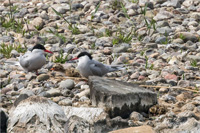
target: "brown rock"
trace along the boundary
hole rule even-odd
[[[144,126],[134,127],[124,128],[126,129],[121,129],[109,132],[110,133],[155,133],[155,132],[152,128],[152,127],[146,125]]]
[[[43,19],[40,17],[36,17],[32,22],[33,26],[38,30],[42,29],[44,24]]]
[[[167,80],[173,80],[177,81],[178,77],[176,75],[172,74],[167,74],[163,77]]]

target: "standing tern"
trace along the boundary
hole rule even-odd
[[[115,66],[103,64],[97,61],[93,60],[91,54],[90,54],[86,52],[81,52],[78,56],[70,60],[77,60],[78,58],[78,64],[77,68],[80,74],[84,77],[88,78],[90,76],[103,76],[108,73],[111,72],[120,70],[125,69],[121,67],[123,66],[115,65]]]
[[[46,52],[53,54],[54,53],[48,50],[46,50],[44,46],[40,44],[36,44],[33,48],[32,51],[29,51],[24,54],[24,55],[19,57],[19,62],[22,67],[27,71],[30,72],[35,71],[36,73],[37,74],[38,74],[37,70],[41,68],[46,62],[46,58],[44,54]]]

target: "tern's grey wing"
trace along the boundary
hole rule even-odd
[[[28,55],[25,54],[24,56],[21,56],[19,61],[21,66],[24,68],[28,68],[30,65],[30,63],[28,59]]]
[[[90,66],[90,69],[93,74],[94,75],[98,76],[102,76],[106,74],[108,71],[107,65],[106,67],[104,64],[103,64],[99,62],[92,60],[92,62]]]

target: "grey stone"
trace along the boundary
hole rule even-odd
[[[72,106],[72,100],[68,98],[66,98],[60,101],[59,102],[58,104],[64,106]]]
[[[179,126],[174,132],[185,133],[199,133],[200,131],[200,122],[194,118],[191,118],[189,119],[184,123]]]
[[[67,4],[63,5],[57,4],[52,5],[52,7],[58,12],[62,14],[64,14],[68,11],[70,10],[70,6]],[[50,8],[49,7],[48,12],[50,14],[57,14]]]
[[[188,110],[189,111],[193,111],[195,107],[195,105],[191,103],[188,103],[184,105],[181,109],[184,111]]]
[[[31,90],[24,89],[19,93],[22,94],[27,94],[29,97],[35,95],[33,91]]]
[[[79,3],[76,3],[72,4],[72,9],[74,10],[78,10],[79,8],[83,8],[85,7],[81,4]]]
[[[84,119],[74,115],[75,116],[72,116],[69,118],[64,126],[65,133],[93,133],[95,132],[94,129],[93,125],[88,122],[88,121]]]
[[[157,21],[167,19],[173,18],[174,17],[172,13],[169,12],[164,10],[160,10],[160,12],[156,14],[156,15],[153,19]]]
[[[182,80],[178,81],[178,86],[183,87],[189,87],[190,85],[190,81],[186,80]]]
[[[22,101],[28,98],[29,96],[26,94],[22,94],[15,100],[14,105],[15,106],[16,106]]]
[[[168,35],[173,32],[173,29],[172,29],[167,26],[164,27],[164,26],[160,28],[155,29],[159,32],[159,33],[164,35]]]
[[[102,38],[98,38],[95,43],[95,46],[104,46],[104,44],[109,43],[110,43],[111,38],[109,37],[100,37]]]
[[[162,93],[166,93],[170,90],[167,88],[163,88],[163,87],[159,89],[159,92]]]
[[[122,44],[121,43],[119,47],[115,47],[113,50],[113,52],[117,53],[126,52],[129,47],[130,47],[129,44],[123,43]]]
[[[198,34],[196,34],[188,32],[179,32],[178,34],[177,32],[175,36],[178,37],[182,36],[182,38],[184,41],[185,42],[189,41],[189,40],[193,42],[197,42],[198,40],[198,36],[199,38]]]
[[[27,13],[29,13],[27,8],[23,8],[19,11],[20,12],[15,14],[16,16],[16,17],[20,18],[24,17]]]
[[[69,89],[65,89],[61,91],[62,95],[66,97],[74,97],[74,95]]]
[[[166,95],[163,95],[160,99],[166,102],[175,102],[176,100],[176,98],[175,97],[168,94],[164,94]]]
[[[166,6],[171,7],[172,6],[176,8],[180,8],[181,6],[180,1],[178,0],[169,0],[171,1],[166,1],[166,2],[162,4],[162,6]]]
[[[7,42],[14,42],[14,38],[10,36],[3,36],[1,37],[0,38],[0,43]]]
[[[38,96],[45,97],[51,97],[51,95],[45,91],[40,93],[39,92]]]
[[[109,110],[109,114],[111,117],[120,116],[123,118],[128,118],[132,111],[143,112],[148,112],[149,108],[155,104],[157,103],[157,95],[151,91],[145,89],[137,85],[118,81],[113,80],[109,80],[105,78],[93,76],[89,77],[90,94],[90,98],[92,102],[92,105],[97,106],[104,106]]]
[[[200,60],[200,56],[194,55],[187,55],[187,59],[190,60],[195,60],[199,62]]]
[[[47,39],[46,43],[49,44],[55,44],[60,42],[60,39],[58,37],[54,36],[47,36]],[[47,29],[47,31],[48,31],[48,30]]]
[[[0,107],[0,124],[1,122],[0,126],[1,124],[0,130],[2,133],[6,133],[7,128],[7,124],[8,116]]]
[[[59,83],[59,88],[61,88],[65,89],[65,88],[69,89],[73,89],[75,84],[74,85],[74,81],[70,79],[66,79],[68,80],[62,81]]]
[[[29,72],[29,73],[25,75],[26,79],[30,80],[29,81],[36,78],[36,75],[33,73]]]
[[[47,74],[42,74],[38,76],[37,79],[39,82],[42,81],[47,80],[51,77]]]
[[[145,120],[143,116],[144,115],[139,114],[141,113],[136,112],[132,112],[130,115],[130,119],[136,121],[144,121]]]
[[[61,90],[55,89],[51,88],[53,89],[51,89],[45,92],[48,93],[50,97],[53,97],[62,95],[60,91]]]
[[[166,42],[167,40],[168,39],[164,36],[162,37],[158,37],[155,42],[156,43],[160,43],[161,44]]]
[[[31,23],[36,29],[37,27],[37,30],[39,30],[43,28],[44,24],[44,22],[42,18],[40,17],[36,17],[36,19],[35,17]]]

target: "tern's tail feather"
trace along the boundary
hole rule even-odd
[[[109,69],[109,73],[110,72],[121,70],[124,70],[125,69],[123,65],[111,65]]]
[[[20,66],[20,63],[17,61],[6,61],[3,63],[11,65]]]

